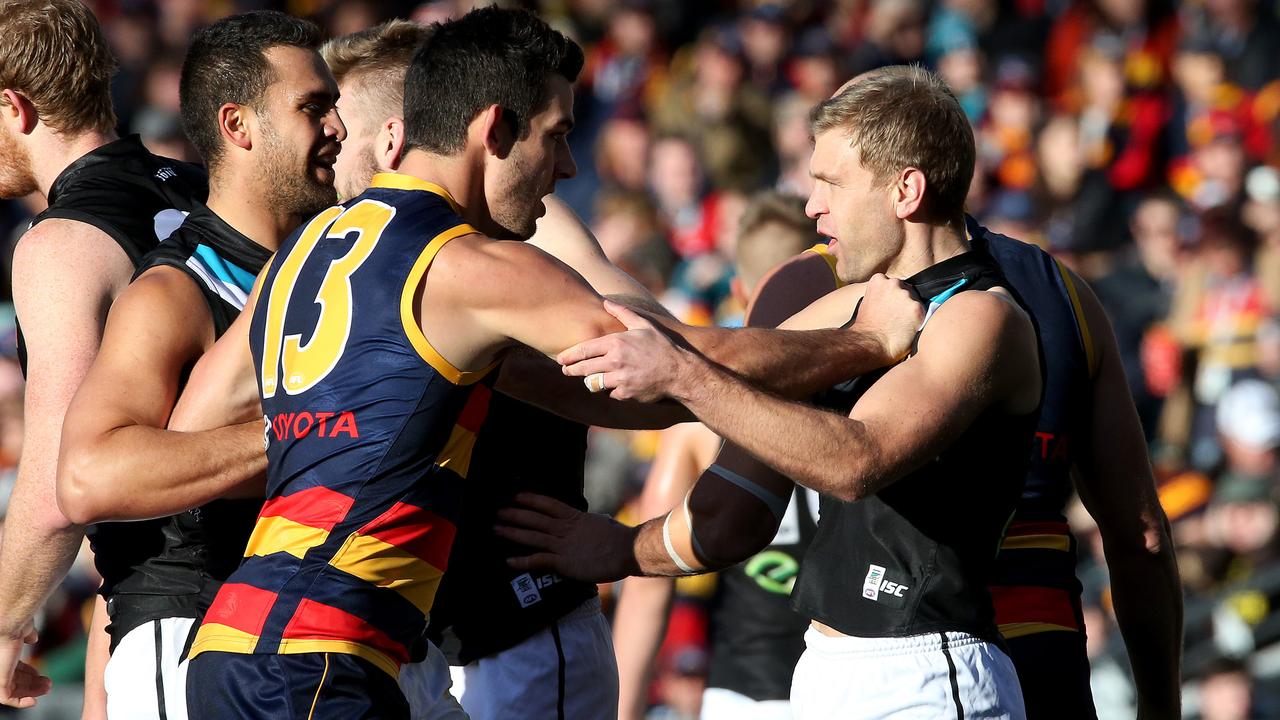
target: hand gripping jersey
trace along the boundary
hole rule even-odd
[[[450,365],[426,340],[415,317],[416,290],[439,249],[454,238],[476,232],[461,220],[455,203],[443,189],[408,175],[378,174],[369,190],[345,204],[326,209],[285,241],[266,274],[251,324],[250,339],[265,416],[264,438],[269,462],[267,496],[239,568],[224,584],[205,617],[190,654],[212,651],[261,654],[342,653],[356,656],[395,676],[403,663],[423,656],[426,618],[449,556],[477,430],[486,414],[489,397],[488,372],[465,373]]]
[[[1024,451],[1033,436],[1037,412],[1015,416],[988,409],[935,459],[868,498],[849,503],[823,496],[818,531],[805,557],[793,598],[797,610],[847,635],[862,637],[901,637],[933,632],[963,632],[998,643],[987,585],[996,551],[1021,491],[1029,457]],[[938,263],[906,280],[930,304],[929,313],[959,291],[1009,286],[991,256],[977,249]],[[884,371],[878,371],[835,387],[822,396],[822,404],[847,412]]]
[[[153,155],[145,148],[137,135],[130,135],[99,147],[70,164],[54,181],[48,196],[49,207],[32,220],[31,227],[50,219],[66,219],[82,222],[103,231],[118,244],[136,269],[145,256],[182,223],[187,213],[201,206],[207,195],[207,178],[202,167]],[[26,349],[19,330],[19,359],[25,375]]]
[[[171,517],[137,522],[100,523],[91,527],[88,533],[95,555],[95,562],[103,580],[101,592],[107,601],[112,649],[128,631],[154,619],[177,617],[198,618],[220,584],[236,568],[260,504],[259,500],[218,500]],[[138,275],[156,266],[169,266],[184,272],[201,291],[214,324],[215,337],[221,337],[242,310],[256,276],[272,253],[243,235],[203,206],[194,210],[181,227],[142,260]]]

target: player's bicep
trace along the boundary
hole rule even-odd
[[[13,257],[13,296],[27,354],[26,385],[24,396],[27,438],[23,456],[33,455],[49,445],[56,451],[57,437],[67,406],[97,354],[107,312],[118,289],[127,283],[133,268],[126,255],[110,237],[94,227],[68,220],[50,220],[33,227],[19,241]]]
[[[604,310],[602,298],[571,268],[542,251],[519,243],[494,243],[490,249],[489,280],[484,288],[473,287],[468,304],[473,318],[484,327],[501,336],[530,347],[551,357],[580,342],[624,329],[621,324]]]
[[[1023,331],[1014,310],[1003,301],[980,293],[967,293],[953,299],[937,312],[921,336],[918,354],[897,365],[875,382],[853,407],[849,417],[864,426],[863,436],[869,444],[867,477],[878,484],[870,492],[913,471],[951,445],[988,408],[1007,401],[1012,388],[1030,376],[1031,369],[1020,364],[1035,359],[1025,355]]]
[[[858,304],[865,292],[865,287],[862,283],[845,286],[827,293],[782,323],[778,328],[792,330],[811,330],[843,327],[851,321]]]
[[[1112,328],[1100,304],[1086,284],[1076,278],[1082,309],[1097,355],[1097,374],[1092,383],[1088,437],[1084,439],[1076,481],[1081,498],[1106,537],[1145,530],[1139,525],[1157,525],[1161,513],[1148,456],[1144,434],[1133,402]]]
[[[109,313],[100,350],[69,409],[66,430],[81,439],[127,425],[165,426],[183,375],[211,338],[212,324],[206,314],[181,312],[181,308],[200,307],[205,302],[198,290],[184,277],[162,277],[163,274],[179,275],[178,271],[162,268],[150,272],[131,285],[119,297]]]

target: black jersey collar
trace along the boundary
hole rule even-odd
[[[272,251],[241,233],[202,204],[189,214],[183,225],[200,235],[201,243],[209,246],[228,261],[256,275],[271,257]]]
[[[100,146],[80,157],[65,168],[57,177],[51,187],[47,199],[49,206],[54,205],[58,197],[74,180],[76,176],[86,168],[119,160],[119,159],[149,153],[137,134],[131,134]]]

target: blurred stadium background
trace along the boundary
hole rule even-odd
[[[577,128],[570,138],[580,171],[559,192],[592,226],[606,252],[688,322],[736,324],[742,315],[729,294],[736,221],[750,192],[767,187],[807,194],[808,109],[853,74],[889,63],[919,62],[937,70],[952,87],[975,128],[979,160],[968,207],[985,225],[1048,248],[1091,282],[1111,315],[1152,451],[1164,506],[1172,520],[1186,596],[1185,716],[1221,719],[1280,717],[1280,209],[1280,3],[1275,0],[893,0],[546,0],[522,3],[585,46],[588,62],[577,92]],[[122,133],[138,133],[155,153],[195,160],[178,122],[178,79],[186,43],[196,27],[236,11],[271,8],[314,19],[334,37],[398,16],[432,23],[465,12],[476,3],[458,0],[423,3],[362,0],[103,0],[90,3],[106,30],[121,65],[112,87]],[[98,578],[83,560],[43,611],[37,661],[55,680],[55,692],[26,718],[79,718],[86,611]],[[1132,691],[1122,645],[1113,623],[1101,547],[1087,514],[1077,507],[1071,519],[1081,544],[1094,693],[1102,719],[1134,717]],[[653,690],[654,718],[695,717],[706,664],[704,603],[713,580],[684,580]],[[41,200],[0,201],[4,267],[0,288],[0,509],[9,492],[22,440],[22,379],[17,367],[8,271],[14,243]],[[652,433],[593,432],[587,482],[593,508],[626,518],[656,443]]]

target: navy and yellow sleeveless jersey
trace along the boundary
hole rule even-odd
[[[250,341],[263,405],[268,465],[267,497],[238,570],[228,579],[208,611],[190,654],[212,651],[263,654],[334,652],[356,655],[393,675],[420,652],[427,616],[450,553],[475,434],[486,414],[491,390],[487,372],[465,373],[452,366],[430,346],[414,318],[415,291],[441,246],[457,237],[474,232],[457,214],[457,206],[442,188],[406,175],[379,174],[365,194],[319,214],[285,241],[265,276],[251,324]]]
[[[1031,450],[1031,464],[1021,498],[998,555],[990,588],[1001,634],[1009,639],[1047,631],[1078,631],[1083,629],[1079,599],[1082,590],[1075,575],[1076,543],[1069,531],[1063,511],[1072,493],[1071,471],[1086,432],[1097,360],[1090,329],[1084,317],[1077,288],[1064,266],[1038,247],[991,232],[970,219],[968,229],[975,246],[983,246],[995,258],[1037,322],[1045,355],[1047,376],[1041,413]]]

